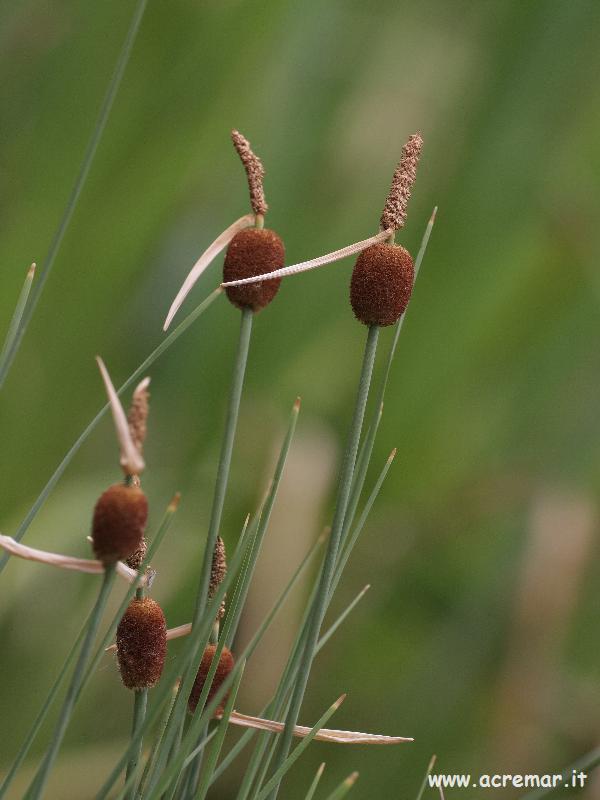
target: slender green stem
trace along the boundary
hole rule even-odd
[[[148,689],[139,690],[134,692],[132,731],[132,737],[135,737],[143,724],[146,715],[148,695]],[[136,749],[132,755],[127,767],[125,779],[127,780],[131,775],[135,774],[141,755],[143,743],[143,739],[140,738],[136,745]],[[130,800],[134,800],[136,792],[135,782],[131,787],[128,797]]]
[[[334,791],[327,796],[326,800],[341,800],[353,787],[358,777],[358,773],[354,772],[338,785]]]
[[[230,750],[216,770],[211,780],[211,784],[215,782],[242,751],[249,742],[258,732],[253,729],[248,729]],[[316,650],[317,654],[322,649],[362,598],[365,594],[369,587],[365,587],[344,610],[322,637],[319,641]],[[275,697],[269,704],[261,709],[259,716],[266,716],[270,718],[275,701]],[[286,692],[288,691],[294,678],[296,673],[295,669],[291,669],[290,674],[289,683],[284,687]],[[273,735],[262,731],[259,735],[265,737],[265,743]],[[274,712],[275,718],[279,718],[279,714]],[[252,777],[257,773],[255,769]]]
[[[388,472],[395,457],[395,452],[394,450],[387,460],[383,468],[352,532],[348,534],[339,554],[337,562],[330,592],[331,599],[340,580],[348,560],[359,536],[365,525],[372,507],[380,491]]]
[[[218,466],[208,531],[200,574],[200,579],[192,625],[196,625],[203,613],[207,602],[213,554],[217,537],[219,533],[228,483],[236,431],[252,330],[253,312],[248,308],[244,308],[241,313],[241,322],[225,424]],[[197,777],[200,764],[191,768],[192,787]],[[215,672],[220,651],[216,651],[214,668]],[[198,762],[202,756],[202,752],[199,753]],[[206,732],[201,732],[203,738]],[[179,723],[181,727],[183,717]]]
[[[436,755],[433,755],[430,760],[427,767],[425,774],[416,797],[416,800],[421,800],[427,787],[428,779],[435,764],[437,757]]]
[[[205,800],[210,784],[210,780],[216,766],[228,727],[229,719],[234,707],[235,701],[245,667],[245,661],[241,667],[234,683],[229,697],[226,704],[222,718],[218,724],[218,730],[214,740],[206,758],[199,785],[197,790],[192,789],[191,797],[195,800]]]
[[[90,422],[66,454],[46,484],[21,523],[14,537],[17,541],[21,541],[26,532],[79,449],[95,429],[111,406],[107,403]],[[172,346],[175,342],[212,304],[223,293],[219,287],[214,291],[191,312],[142,362],[119,388],[116,393],[120,395],[136,382],[159,357]],[[0,573],[11,556],[4,552],[0,557]]]
[[[42,797],[51,771],[64,737],[79,694],[85,671],[106,604],[116,575],[116,571],[113,565],[106,568],[101,587],[96,603],[90,617],[89,624],[64,702],[53,735],[50,746],[26,795],[29,800],[37,800]]]
[[[313,798],[324,771],[325,767],[325,762],[323,762],[318,769],[312,782],[306,795],[304,800],[313,800]]]
[[[269,796],[270,792],[277,788],[286,772],[292,767],[295,762],[309,745],[321,728],[323,728],[331,716],[335,713],[344,698],[340,698],[326,711],[309,732],[286,758],[277,769],[272,777],[267,783],[258,796],[257,800],[265,800]]]
[[[269,490],[259,513],[255,519],[256,531],[253,537],[248,560],[233,596],[231,602],[221,637],[225,646],[231,647],[235,637],[248,592],[260,553],[265,534],[267,530],[291,444],[294,436],[300,408],[300,402],[299,398],[294,402],[287,432],[281,448]],[[200,759],[198,759],[188,780],[188,786],[193,792],[198,782],[200,771]],[[206,732],[200,733],[202,739]]]
[[[205,610],[209,587],[212,559],[217,536],[219,532],[228,482],[234,442],[251,336],[253,313],[249,308],[244,308],[241,313],[241,321],[237,352],[234,367],[233,378],[229,398],[226,421],[218,467],[210,519],[202,566],[194,619],[195,625]]]
[[[274,739],[270,753],[265,760],[264,755],[268,744],[269,734],[264,733],[255,750],[245,771],[243,779],[238,793],[237,800],[245,800],[249,796],[255,798],[266,775],[276,742]],[[350,554],[365,524],[371,509],[393,460],[394,452],[388,459],[360,516],[358,523],[339,554],[329,594],[329,603],[332,598]],[[273,713],[277,719],[282,712],[284,699],[291,684],[291,675],[295,675],[296,661],[296,655],[294,651],[287,665],[294,664],[294,672],[284,672],[277,694],[268,713]],[[366,586],[342,613],[319,641],[315,650],[315,656],[332,636],[362,598],[370,587]],[[257,774],[260,765],[260,771],[253,795],[249,795],[251,786]],[[306,622],[306,616],[299,630],[303,631]],[[309,608],[313,603],[308,603]]]
[[[252,579],[254,574],[264,538],[268,527],[296,427],[300,408],[300,402],[298,398],[294,403],[286,435],[281,448],[267,495],[258,517],[257,530],[251,546],[248,563],[242,579],[238,586],[230,609],[226,619],[222,634],[226,646],[231,647],[234,640]]]
[[[35,264],[32,264],[28,270],[7,332],[0,356],[0,375],[4,369],[4,366],[8,359],[8,355],[11,350],[26,306],[29,296],[35,273]]]
[[[387,357],[384,370],[375,399],[372,419],[363,442],[354,477],[350,503],[344,524],[343,540],[345,539],[348,531],[353,523],[360,498],[362,492],[383,410],[385,395],[398,342],[406,317],[407,311],[400,318],[395,326],[394,336]],[[437,206],[433,211],[424,232],[415,262],[415,283],[419,274],[422,262],[425,255],[437,212]]]
[[[157,795],[167,787],[183,764],[189,763],[188,752],[193,746],[194,739],[203,725],[211,719],[222,696],[224,695],[236,675],[236,671],[240,662],[247,660],[251,657],[281,606],[285,601],[297,579],[322,541],[320,536],[303,560],[288,584],[258,628],[248,644],[239,655],[239,661],[210,702],[206,706],[200,715],[196,712],[192,719],[192,723],[185,737],[179,754],[175,762],[166,770],[161,783],[158,787]],[[203,696],[212,683],[210,670],[205,681],[204,689],[198,703],[198,708],[206,701]],[[213,599],[211,609],[219,608]],[[213,665],[217,657],[216,653]],[[185,696],[189,696],[189,690]]]
[[[150,766],[153,762],[157,752],[161,745],[165,729],[173,706],[177,696],[177,687],[173,687],[171,695],[171,700],[160,722],[158,734],[146,763],[140,782],[138,790],[138,797],[142,797],[144,793],[146,781]]]
[[[280,741],[275,761],[275,773],[279,770],[288,754],[293,734],[293,729],[297,722],[307,684],[320,630],[326,610],[346,514],[355,464],[376,353],[379,330],[379,326],[369,326],[353,419],[350,430],[341,470],[336,507],[329,543],[319,582],[313,609],[308,622],[306,642],[300,663],[297,680],[293,692],[285,728]],[[271,800],[277,797],[280,781],[272,782]]]
[[[44,287],[71,221],[83,188],[89,173],[99,144],[102,137],[137,35],[148,0],[138,0],[124,43],[120,52],[103,101],[76,180],[45,260],[39,272],[39,276],[19,323],[12,342],[0,366],[0,388],[4,381],[16,354],[26,329],[32,317]]]

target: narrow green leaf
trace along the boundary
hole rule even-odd
[[[245,661],[243,661],[240,668],[236,679],[233,684],[231,692],[226,704],[222,718],[218,725],[218,731],[209,751],[204,765],[200,783],[197,791],[194,795],[194,800],[205,800],[224,740],[228,725],[230,716],[233,709],[245,667]]]
[[[426,770],[424,777],[418,792],[415,800],[422,800],[423,795],[427,787],[429,777],[435,764],[437,757],[435,754],[431,758]]]
[[[121,83],[142,19],[148,0],[138,0],[125,40],[119,55],[104,98],[76,180],[50,247],[49,251],[40,271],[35,287],[20,319],[10,345],[0,364],[0,388],[4,381],[16,354],[28,324],[32,317],[46,281],[50,273],[76,208],[106,126],[113,104]]]
[[[90,617],[86,632],[73,673],[48,750],[26,794],[27,800],[38,800],[43,794],[51,771],[63,740],[80,692],[85,670],[90,657],[94,641],[116,574],[116,570],[112,564],[106,568],[103,580],[96,603]]]
[[[288,755],[258,795],[258,800],[266,800],[269,794],[281,781],[283,777],[307,748],[315,736],[339,707],[345,698],[343,694],[322,716],[311,730]]]

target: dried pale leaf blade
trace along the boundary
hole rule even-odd
[[[280,278],[314,269],[337,261],[349,256],[359,253],[372,245],[385,241],[392,234],[392,230],[386,230],[364,240],[360,241],[319,257],[303,262],[285,267],[278,270],[253,277],[222,283],[221,286],[225,288],[231,286],[246,284],[264,280]]]
[[[414,741],[411,737],[398,737],[376,734],[322,728],[313,736],[316,740],[332,742],[343,744],[375,744],[380,745],[397,744]],[[278,733],[284,730],[284,723],[243,714],[236,711],[230,716],[230,722],[239,726]],[[307,726],[295,725],[293,734],[298,738],[304,738],[310,734],[313,729]]]
[[[11,554],[20,558],[61,568],[91,574],[102,574],[105,570],[104,564],[98,560],[78,558],[26,546],[11,537],[0,534],[0,548]],[[117,573],[131,584],[137,579],[137,572],[131,569],[121,562],[117,562]]]
[[[111,380],[103,360],[98,355],[96,359],[106,390],[112,413],[121,452],[120,464],[127,475],[138,475],[144,470],[145,462],[135,446],[132,439],[126,415]]]
[[[253,225],[255,220],[254,215],[248,214],[237,220],[218,236],[203,253],[191,269],[175,298],[168,312],[163,328],[166,332],[175,315],[191,290],[204,271],[217,256],[231,241],[238,232]]]

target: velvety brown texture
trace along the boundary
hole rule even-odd
[[[141,547],[145,525],[147,520],[148,508],[146,496],[140,488],[119,483],[113,485],[102,494],[94,509],[92,528],[93,549],[97,558],[105,563],[112,563],[120,559],[127,559]]]
[[[236,234],[229,244],[224,262],[223,277],[224,282],[247,278],[271,272],[284,267],[285,253],[283,242],[277,234],[268,229],[248,228]],[[239,286],[227,287],[226,294],[231,303],[240,309],[249,307],[256,313],[268,305],[274,298],[280,286],[281,278]]]
[[[129,689],[136,690],[151,688],[157,684],[162,674],[167,648],[167,630],[165,618],[161,608],[152,598],[135,599],[130,603],[117,628],[117,658],[123,684]]]
[[[414,280],[414,266],[412,258],[406,249],[398,245],[380,243],[371,246],[359,254],[351,279],[350,292],[351,305],[357,319],[367,325],[389,326],[394,324],[405,311],[411,296]]]
[[[216,649],[216,645],[212,644],[206,647],[188,702],[188,707],[191,714],[195,711],[211,665]],[[207,698],[207,704],[211,701],[218,689],[234,667],[235,661],[231,651],[225,646],[222,651],[217,669],[210,689]],[[221,703],[215,713],[216,716],[222,713],[224,705],[227,699],[227,694],[222,698]]]

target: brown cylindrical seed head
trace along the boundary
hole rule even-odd
[[[357,319],[367,325],[389,326],[395,324],[407,307],[412,292],[414,280],[414,265],[410,253],[404,248],[398,245],[381,243],[370,246],[359,255],[352,274],[350,289],[350,297],[352,308]]]
[[[123,683],[127,688],[138,691],[156,686],[161,676],[167,649],[167,630],[165,618],[161,608],[152,598],[135,599],[130,603],[118,626],[116,639],[118,664]]]
[[[209,670],[216,650],[216,645],[212,644],[206,647],[197,675],[188,700],[188,708],[191,714],[195,711],[208,675]],[[227,647],[223,647],[215,675],[207,697],[207,704],[211,701],[215,694],[234,667],[235,662],[232,653]],[[227,699],[227,695],[221,699],[221,703],[215,713],[216,716],[222,713],[224,705]]]
[[[267,229],[248,228],[236,234],[228,246],[224,263],[223,276],[224,282],[247,278],[271,272],[284,267],[285,251],[283,243],[279,236],[271,230]],[[257,313],[272,301],[277,293],[281,282],[279,278],[239,286],[227,287],[226,294],[231,303],[240,309],[248,308]]]
[[[95,506],[92,527],[92,543],[96,557],[107,565],[121,559],[127,559],[140,548],[147,519],[148,509],[146,496],[138,486],[119,483],[113,485],[102,494]]]

